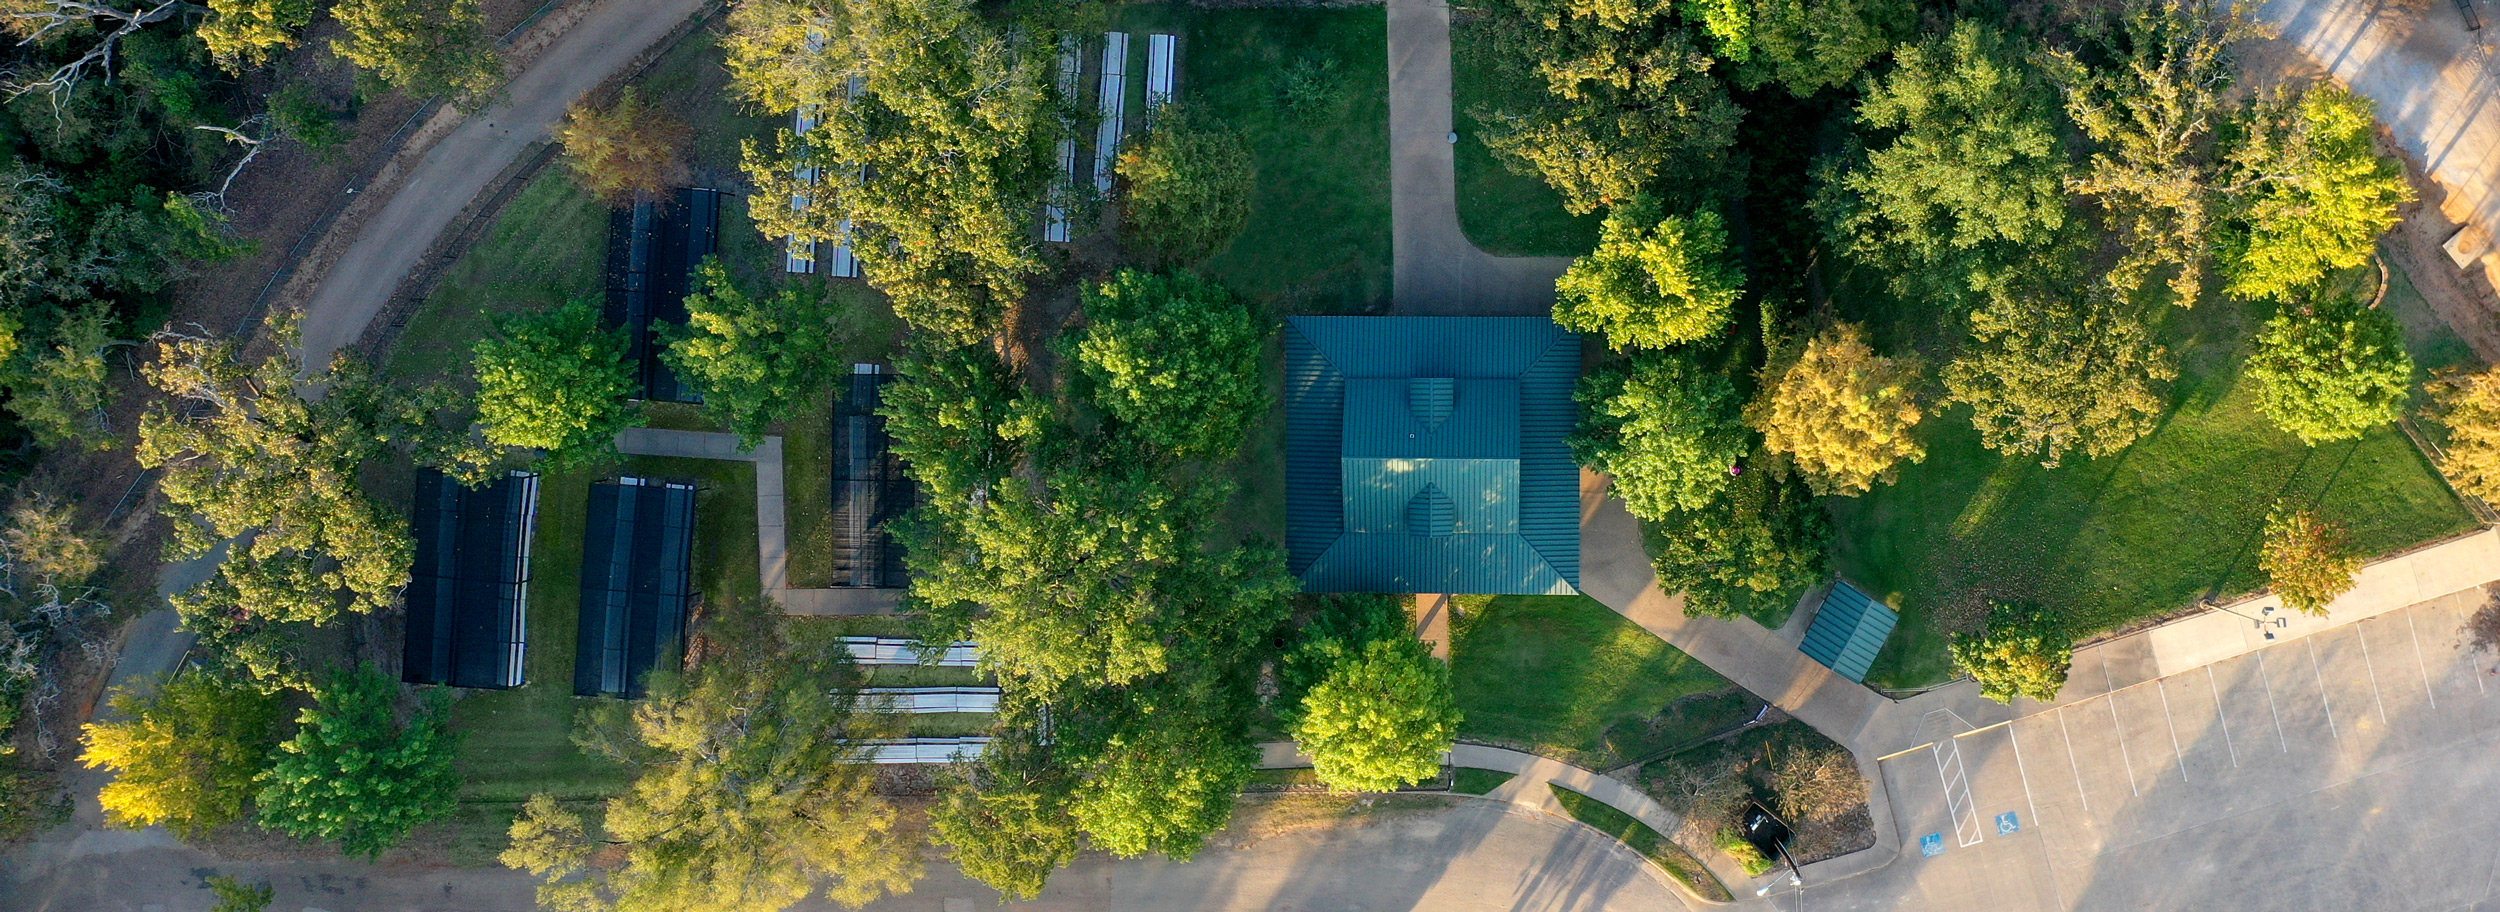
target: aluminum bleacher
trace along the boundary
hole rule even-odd
[[[914,738],[873,742],[872,762],[878,764],[927,764],[952,762],[958,755],[967,760],[978,759],[992,739],[985,737],[965,737],[961,738]]]
[[[1177,36],[1169,34],[1156,33],[1149,35],[1147,80],[1145,94],[1145,102],[1150,117],[1154,110],[1171,101],[1174,97],[1177,72]]]
[[[1044,207],[1043,239],[1052,242],[1070,241],[1071,229],[1068,203],[1075,186],[1078,157],[1077,141],[1071,129],[1058,140],[1056,150],[1058,169]],[[1078,97],[1081,76],[1082,42],[1076,34],[1060,35],[1057,80],[1057,89],[1062,99],[1072,101]]]
[[[1128,35],[1123,32],[1106,32],[1098,94],[1099,118],[1095,147],[1094,176],[1097,193],[1109,194],[1114,184],[1116,162],[1125,129],[1126,89],[1126,69],[1129,53]]]
[[[864,665],[920,665],[918,651],[919,641],[907,638],[860,636],[843,637],[843,642],[855,661]],[[949,645],[936,665],[940,667],[975,667],[978,663],[978,651],[976,645],[967,641]]]
[[[997,711],[1000,690],[995,687],[873,687],[860,690],[861,696],[883,703],[890,712],[914,714],[971,712],[990,713]]]

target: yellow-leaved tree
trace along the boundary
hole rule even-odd
[[[165,682],[151,693],[116,691],[111,701],[118,718],[86,725],[83,763],[91,768],[110,768],[116,775],[98,795],[109,822],[134,829],[161,824],[184,838],[195,837],[242,817],[244,801],[254,790],[254,777],[266,764],[272,750],[279,709],[277,696],[247,682],[215,674],[189,673]]]
[[[1875,482],[1892,480],[1901,462],[1922,462],[1926,451],[1912,433],[1924,415],[1916,387],[1919,371],[1912,362],[1878,354],[1859,325],[1840,323],[1821,332],[1787,358],[1774,362],[1766,372],[1761,390],[1746,412],[1747,423],[1763,434],[1765,447],[1793,459],[1816,494],[1854,495],[1868,491]]]

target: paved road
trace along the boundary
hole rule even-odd
[[[1397,812],[1360,823],[1260,836],[1237,829],[1220,836],[1191,864],[1090,855],[1057,875],[1041,899],[1012,908],[1077,912],[1169,912],[1173,910],[1429,910],[1437,912],[1663,912],[1687,908],[1652,869],[1613,839],[1574,823],[1492,802],[1450,798],[1447,806]],[[344,912],[534,912],[530,883],[509,870],[471,872],[347,863],[293,863],[280,868],[221,862],[170,843],[160,835],[102,832],[0,870],[0,908],[17,912],[198,912],[209,905],[200,877],[219,873],[272,881],[280,892],[272,909]],[[944,912],[997,907],[995,894],[938,863],[911,894],[869,906],[877,912]],[[800,905],[801,911],[834,909],[820,902]]]
[[[1458,220],[1452,144],[1452,79],[1448,4],[1442,0],[1391,0],[1387,3],[1392,181],[1394,311],[1401,315],[1546,315],[1554,302],[1554,280],[1568,267],[1569,258],[1504,258],[1484,254],[1466,238]]]
[[[660,40],[711,0],[610,0],[589,12],[506,86],[504,100],[463,123],[428,151],[386,204],[363,223],[356,239],[324,276],[306,307],[302,330],[304,363],[326,365],[332,354],[354,342],[453,219],[533,143],[545,138],[571,104]]]

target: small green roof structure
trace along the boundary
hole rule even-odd
[[[1872,665],[1899,619],[1892,609],[1844,581],[1837,583],[1821,604],[1800,646],[1802,652],[1849,680],[1863,683]]]
[[[1577,421],[1572,392],[1579,375],[1580,339],[1544,318],[1394,317],[1301,317],[1289,319],[1286,334],[1288,562],[1308,592],[1573,594],[1579,575],[1579,472],[1565,441]]]

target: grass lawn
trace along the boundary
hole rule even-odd
[[[1470,768],[1457,768],[1453,770],[1451,790],[1462,794],[1486,795],[1516,777],[1514,773]]]
[[[1922,425],[1928,459],[1904,468],[1897,482],[1859,498],[1831,498],[1837,539],[1833,562],[1841,574],[1903,612],[1903,621],[1875,665],[1869,682],[1898,689],[1933,684],[1952,676],[1944,646],[1949,632],[1976,625],[1988,599],[2018,601],[2057,613],[2077,638],[2186,607],[2201,596],[2247,593],[2265,585],[2255,562],[2263,517],[2278,496],[2309,504],[2349,528],[2354,548],[2374,556],[2467,530],[2474,521],[2396,427],[2380,428],[2359,440],[2309,449],[2254,411],[2254,390],[2238,380],[2250,337],[2263,315],[2219,297],[2189,310],[2168,312],[2162,334],[2182,365],[2172,390],[2172,410],[2156,432],[2122,453],[2098,460],[2072,457],[2056,470],[1982,448],[1965,408],[1945,408]],[[2414,344],[2433,349],[2441,336],[2410,320]]]
[[[1722,903],[1732,901],[1732,896],[1725,885],[1697,858],[1644,823],[1602,802],[1558,785],[1548,784],[1556,799],[1575,819],[1615,838],[1655,863],[1677,881],[1707,899]]]
[[[1453,71],[1453,128],[1459,138],[1454,152],[1459,218],[1466,236],[1482,250],[1499,256],[1576,256],[1594,249],[1603,215],[1572,216],[1563,206],[1562,196],[1537,176],[1517,174],[1500,162],[1483,142],[1479,125],[1471,111],[1521,92],[1541,92],[1545,89],[1513,66],[1505,67],[1485,44],[1481,17],[1460,12],[1452,19]]]
[[[1133,75],[1143,73],[1145,33],[1160,31],[1182,35],[1180,97],[1184,103],[1199,104],[1247,135],[1257,178],[1249,224],[1238,240],[1199,267],[1238,292],[1287,313],[1385,312],[1390,290],[1390,225],[1385,12],[1378,7],[1325,10],[1256,9],[1214,10],[1179,4],[1138,4],[1118,9],[1114,26],[1132,32]],[[1338,98],[1333,108],[1306,121],[1294,119],[1280,104],[1280,75],[1286,65],[1301,59],[1335,60]],[[1142,112],[1143,78],[1131,75],[1130,117]]]
[[[496,315],[546,309],[576,298],[599,299],[603,286],[602,270],[609,211],[578,188],[559,165],[543,170],[505,206],[496,225],[449,269],[400,334],[383,370],[389,378],[411,381],[467,377],[472,343],[488,334]]]
[[[1462,738],[1502,743],[1598,769],[1711,734],[1743,722],[1759,703],[1713,671],[1593,600],[1579,596],[1460,597],[1451,653],[1458,702],[1464,716]]]

